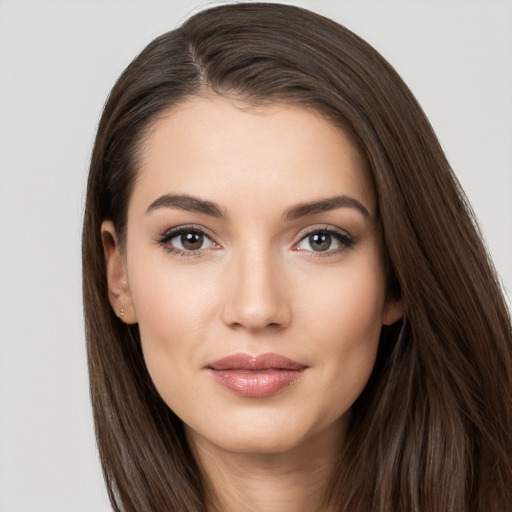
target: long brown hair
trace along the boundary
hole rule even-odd
[[[399,324],[383,328],[377,362],[369,383],[353,407],[353,417],[345,449],[330,487],[328,501],[335,510],[349,512],[500,512],[512,510],[512,339],[510,319],[492,266],[482,242],[471,209],[422,110],[396,72],[371,46],[339,24],[301,8],[277,4],[246,3],[217,7],[198,13],[178,28],[152,41],[122,74],[110,94],[99,125],[90,167],[83,233],[83,290],[91,392],[99,451],[111,502],[116,511],[205,511],[203,478],[185,440],[181,422],[157,394],[143,362],[138,328],[119,321],[109,305],[100,227],[105,218],[113,221],[122,242],[126,227],[126,211],[146,133],[162,112],[191,96],[209,93],[238,96],[250,102],[284,101],[316,110],[352,134],[365,157],[374,182],[391,293],[402,298],[405,316]]]

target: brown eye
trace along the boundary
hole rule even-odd
[[[191,255],[196,255],[205,250],[218,247],[209,236],[199,230],[184,227],[182,228],[174,228],[165,233],[158,241],[161,246],[165,248],[168,252],[182,255],[186,255],[188,253]]]
[[[308,236],[308,240],[310,246],[313,251],[319,252],[328,250],[331,246],[332,240],[330,234],[326,233],[315,233]]]
[[[312,231],[304,235],[297,245],[294,246],[294,249],[300,251],[306,251],[310,253],[325,253],[326,256],[338,253],[338,252],[351,247],[354,245],[355,241],[352,236],[345,231],[329,228]]]
[[[183,249],[192,251],[197,250],[201,248],[204,242],[204,237],[201,233],[193,232],[183,233],[180,237],[180,241]]]

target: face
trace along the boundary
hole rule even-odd
[[[111,304],[117,312],[123,307],[125,322],[138,322],[145,361],[152,379],[164,401],[184,422],[188,436],[230,451],[273,453],[288,450],[324,433],[344,431],[352,405],[365,386],[373,368],[382,324],[394,321],[399,313],[397,305],[386,300],[386,288],[375,219],[375,200],[364,163],[348,136],[316,113],[297,107],[280,105],[256,109],[221,98],[193,98],[158,121],[148,138],[128,210],[126,247],[123,255],[106,244]],[[104,240],[116,234],[109,222],[103,224]]]

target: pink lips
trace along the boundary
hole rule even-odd
[[[307,366],[296,362],[277,354],[267,353],[256,356],[242,353],[237,353],[210,363],[207,367],[216,382],[239,395],[254,398],[270,396],[293,383],[298,381]]]

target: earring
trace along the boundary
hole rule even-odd
[[[124,308],[121,308],[120,312],[120,316],[123,317],[125,316],[125,312]]]

